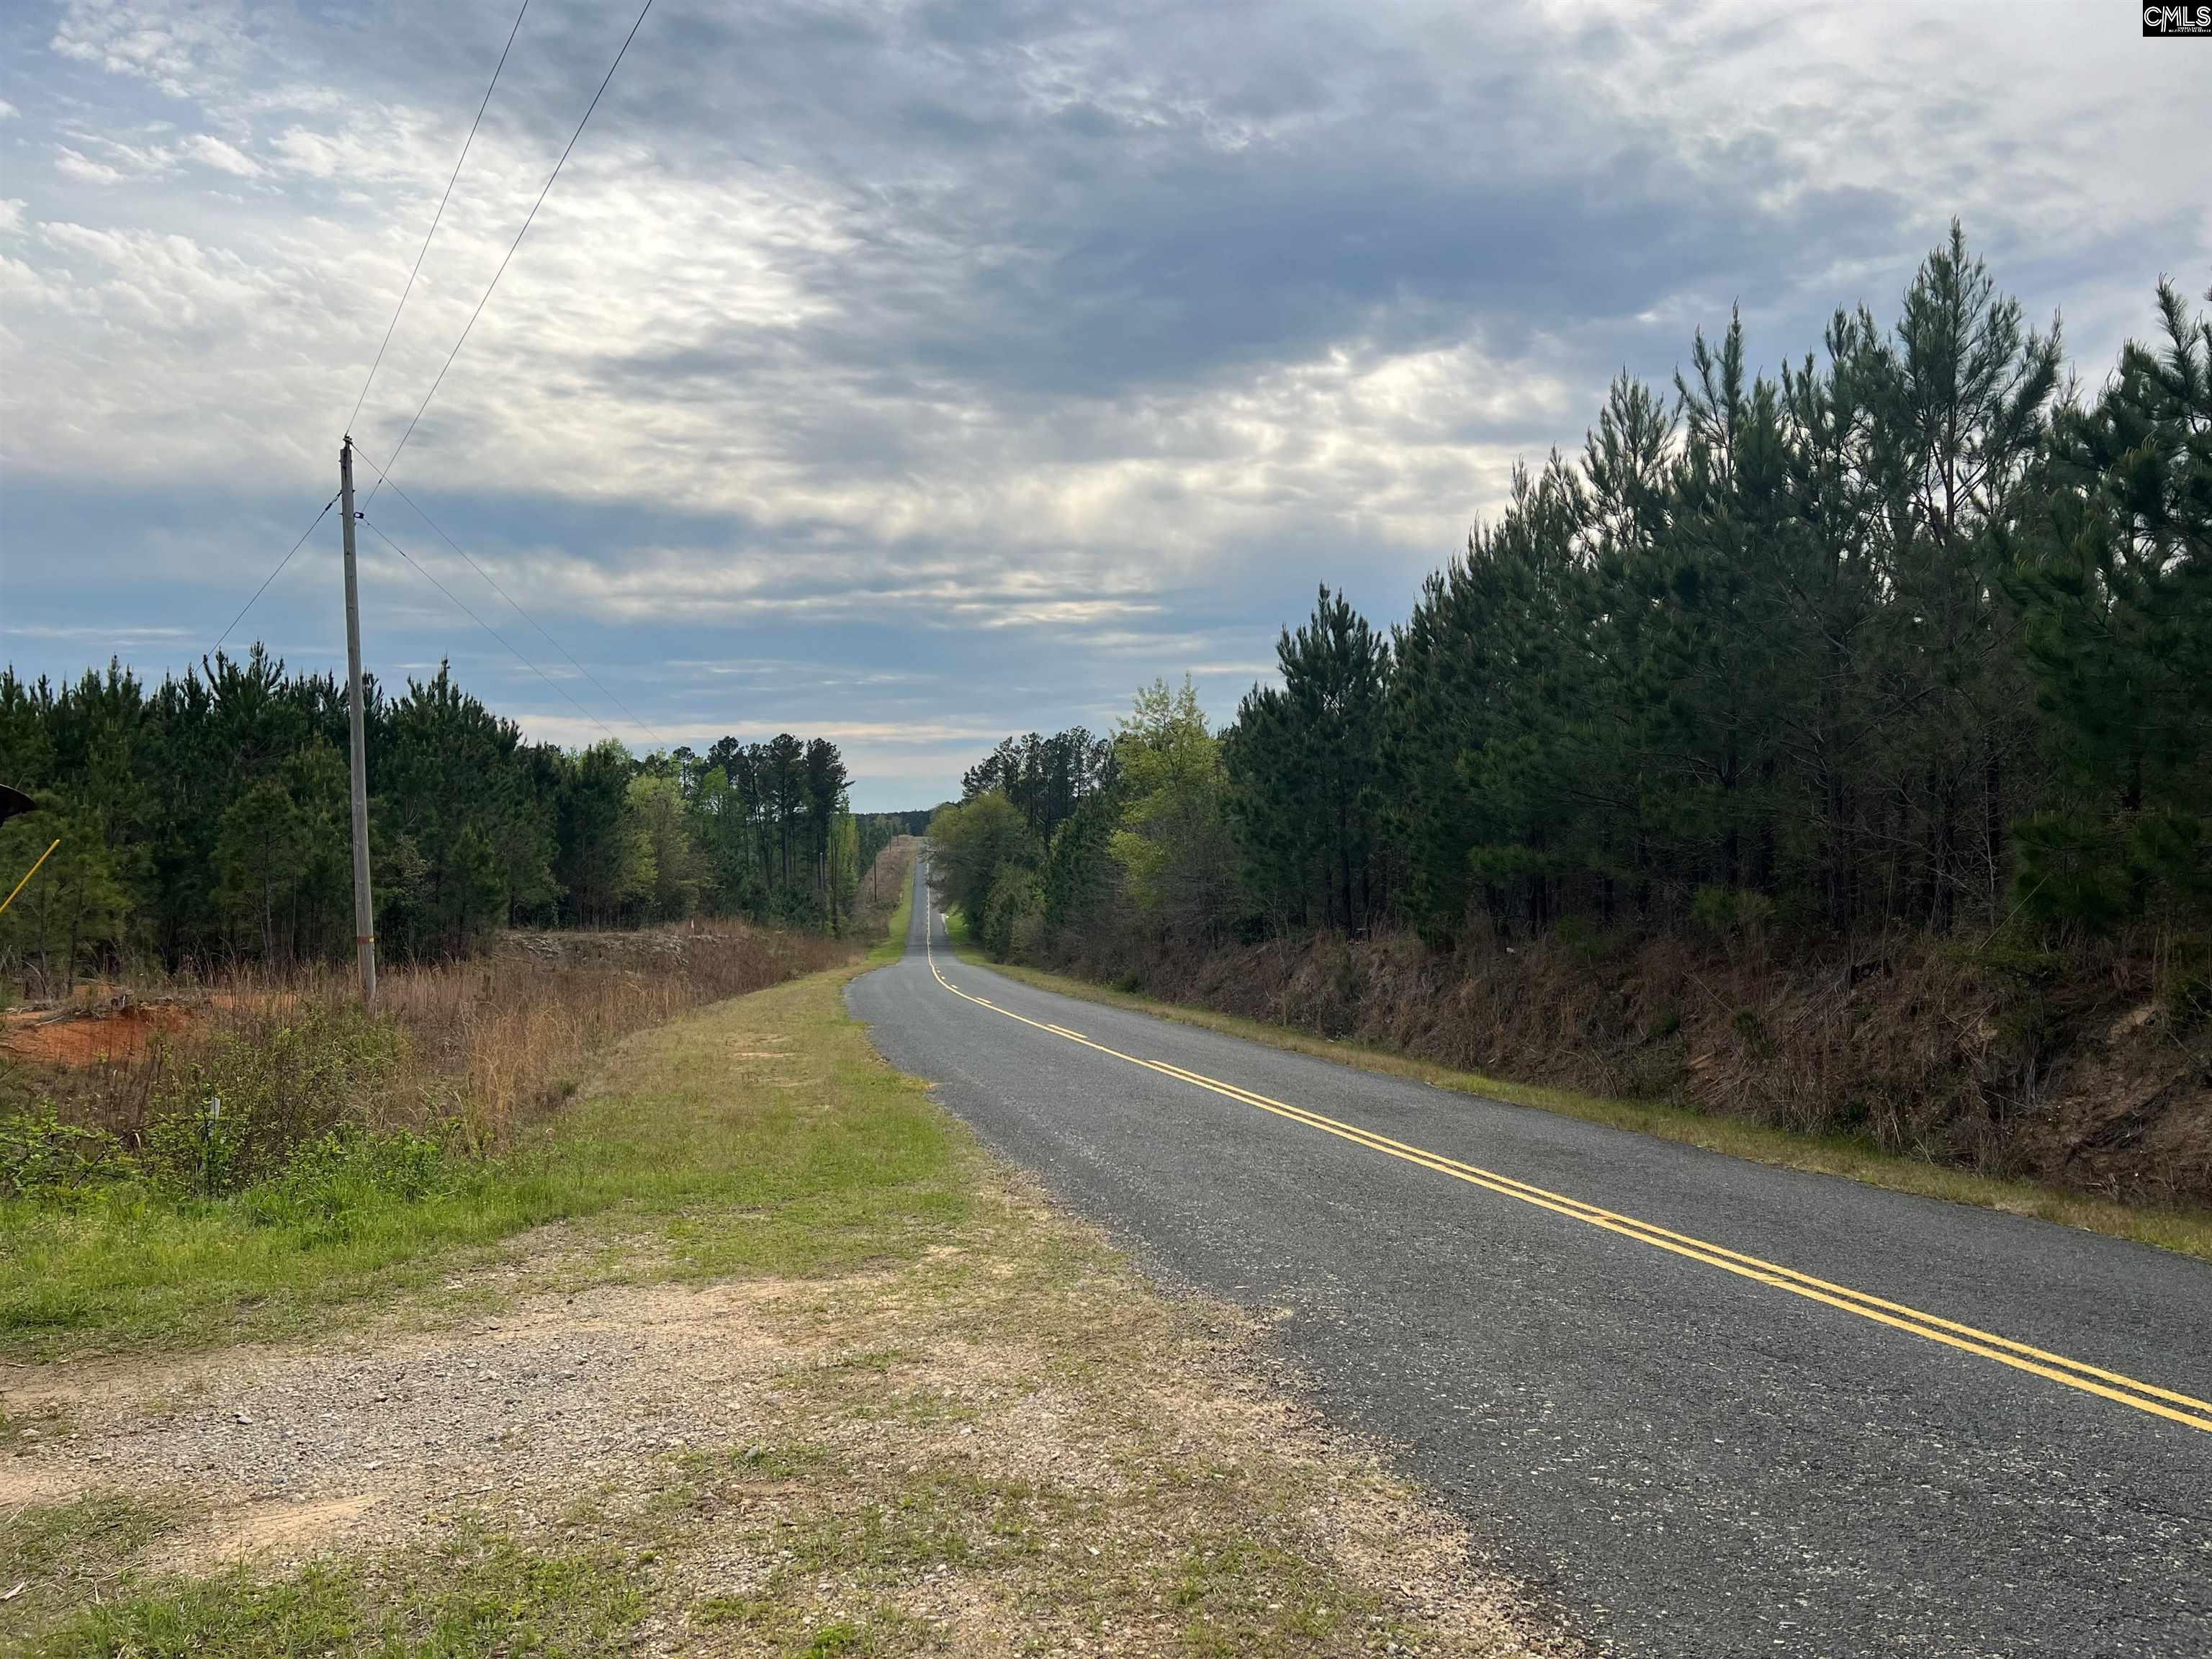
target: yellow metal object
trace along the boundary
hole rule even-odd
[[[52,842],[8,896],[5,900],[0,900],[0,914],[3,914],[16,896],[20,893],[60,843],[58,838]]]

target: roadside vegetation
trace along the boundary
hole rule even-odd
[[[0,1054],[0,1353],[48,1355],[97,1346],[226,1340],[295,1330],[337,1306],[428,1282],[453,1252],[480,1252],[550,1221],[678,1209],[708,1189],[781,1193],[804,1180],[781,1141],[735,1133],[705,1147],[672,1147],[603,1098],[574,1098],[579,1085],[623,1038],[692,1010],[854,958],[854,945],[724,921],[694,931],[520,935],[470,961],[400,968],[383,976],[376,1013],[364,1013],[350,977],[331,969],[229,976],[153,1006],[180,1018],[166,1028],[123,1010],[58,1027],[11,1024],[10,1040],[59,1029],[114,1031],[113,1048],[58,1066]],[[912,863],[910,842],[884,852],[871,920],[878,931]]]
[[[1358,1038],[1331,1038],[1277,1023],[1129,992],[1086,978],[989,958],[957,912],[948,919],[956,952],[1041,989],[1162,1018],[1352,1066],[1698,1146],[1751,1161],[1826,1174],[1952,1202],[2036,1218],[2132,1240],[2212,1261],[2212,1210],[2122,1202],[2039,1182],[2007,1178],[1886,1151],[1864,1136],[1810,1133],[1698,1110],[1674,1101],[1596,1095],[1455,1069]]]
[[[986,1651],[1179,1656],[1499,1656],[1579,1651],[1540,1628],[1444,1516],[1261,1381],[1251,1363],[1257,1331],[1233,1310],[1160,1296],[1095,1231],[1054,1211],[990,1161],[920,1083],[889,1070],[842,1001],[857,959],[634,1033],[488,1180],[557,1195],[565,1224],[514,1237],[494,1261],[441,1245],[438,1275],[365,1304],[336,1338],[209,1350],[206,1322],[130,1327],[171,1352],[3,1372],[15,1437],[0,1460],[0,1646],[65,1656],[715,1652],[795,1659]],[[233,1298],[287,1293],[250,1255],[228,1283]],[[908,919],[902,908],[876,960],[895,956]]]
[[[64,1000],[82,976],[140,981],[156,972],[274,971],[351,957],[354,939],[343,686],[330,675],[293,674],[257,645],[242,661],[223,655],[151,688],[118,664],[58,687],[0,667],[0,782],[31,793],[41,809],[0,825],[0,895],[57,839],[53,855],[0,919],[0,999]],[[458,685],[446,667],[396,696],[373,681],[365,714],[376,933],[386,961],[441,961],[486,947],[504,928],[661,926],[703,915],[835,933],[851,928],[862,879],[893,836],[922,827],[906,814],[854,814],[847,803],[847,766],[835,743],[782,733],[763,743],[725,737],[701,754],[684,746],[637,758],[612,738],[586,750],[536,744]]]
[[[1427,581],[1408,621],[1384,634],[1328,588],[1224,730],[1211,731],[1190,686],[1146,688],[1117,731],[1007,738],[932,825],[935,878],[993,957],[1473,1073],[1861,1146],[1870,1152],[2157,1208],[2212,1204],[2212,322],[2161,286],[2152,343],[2131,346],[2094,395],[2072,390],[2057,337],[2034,331],[1956,233],[1921,265],[1893,326],[1839,311],[1818,355],[1756,376],[1739,323],[1696,342],[1670,395],[1623,378],[1579,454],[1518,476],[1508,510]]]

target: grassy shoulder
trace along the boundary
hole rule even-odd
[[[62,1659],[222,1659],[348,1652],[449,1656],[523,1652],[584,1654],[623,1651],[648,1606],[652,1561],[640,1550],[593,1545],[533,1548],[470,1522],[432,1543],[368,1560],[334,1559],[313,1562],[294,1573],[258,1576],[239,1565],[204,1576],[141,1574],[132,1563],[177,1529],[174,1517],[112,1493],[28,1510],[15,1517],[10,1541],[0,1549],[0,1571],[26,1586],[22,1605],[0,1610],[0,1636],[14,1638],[21,1651]]]
[[[675,1273],[827,1272],[903,1248],[960,1212],[964,1188],[950,1133],[918,1085],[883,1071],[866,1048],[827,1040],[845,1020],[838,988],[868,963],[858,962],[720,1006],[746,1008],[753,1036],[728,1037],[715,1023],[684,1019],[617,1044],[599,1087],[583,1091],[495,1158],[417,1158],[398,1172],[370,1141],[353,1161],[217,1200],[183,1199],[146,1181],[111,1182],[0,1200],[0,1358],[30,1360],[137,1347],[198,1347],[283,1336],[372,1313],[398,1297],[437,1297],[448,1279],[514,1255],[522,1236],[555,1223],[571,1224],[573,1273],[636,1273],[641,1233]],[[889,939],[902,941],[908,908],[900,908]],[[746,1218],[739,1228],[711,1224],[727,1215]]]
[[[2124,1205],[2034,1182],[2000,1179],[1888,1152],[1860,1140],[1801,1133],[1752,1121],[1712,1116],[1664,1103],[1597,1097],[1454,1070],[1366,1044],[1328,1040],[1289,1028],[1125,993],[1081,978],[990,960],[955,916],[947,918],[955,951],[961,957],[1038,988],[1171,1020],[1335,1062],[1691,1145],[1753,1161],[1837,1176],[1882,1188],[1974,1206],[2033,1217],[2212,1261],[2212,1213]]]
[[[1540,1634],[1479,1571],[1458,1528],[1357,1449],[1335,1441],[1254,1378],[1243,1358],[1254,1329],[1233,1310],[1158,1295],[1099,1233],[1054,1210],[993,1164],[919,1083],[890,1070],[842,1002],[856,964],[713,1007],[626,1042],[598,1090],[551,1125],[532,1179],[630,1257],[637,1278],[514,1309],[504,1332],[438,1331],[396,1363],[434,1377],[505,1363],[527,1366],[532,1391],[562,1388],[562,1366],[517,1358],[516,1320],[573,1321],[593,1354],[625,1356],[611,1396],[580,1389],[556,1401],[579,1455],[516,1459],[471,1437],[465,1491],[335,1450],[324,1468],[349,1492],[389,1480],[376,1539],[284,1563],[261,1551],[215,1570],[183,1547],[222,1522],[224,1493],[175,1488],[159,1447],[173,1401],[88,1405],[66,1449],[41,1437],[42,1499],[6,1513],[0,1572],[29,1589],[0,1607],[0,1648],[85,1659],[140,1656],[623,1654],[642,1650],[785,1656],[1086,1652],[1297,1659],[1413,1652],[1456,1657],[1577,1650]],[[313,1439],[325,1400],[269,1380],[264,1350],[206,1378],[218,1422],[294,1410]],[[406,1407],[418,1445],[465,1432],[442,1386]],[[671,1431],[642,1459],[634,1450],[644,1417]],[[65,1458],[84,1484],[65,1493],[54,1483]]]

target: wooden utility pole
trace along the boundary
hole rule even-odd
[[[349,669],[349,716],[351,830],[357,958],[365,1006],[374,1006],[376,975],[366,775],[364,692],[358,605],[353,472],[349,435],[342,441],[340,467],[345,614]]]

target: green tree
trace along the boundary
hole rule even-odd
[[[2050,520],[2019,578],[2027,611],[2027,653],[2061,772],[2049,806],[2024,824],[2019,902],[2048,921],[2103,933],[2154,909],[2171,920],[2212,916],[2212,323],[2193,315],[2169,283],[2157,291],[2160,341],[2125,346],[2115,377],[2091,405],[2064,410],[2057,426]]]
[[[60,842],[0,918],[0,958],[37,995],[64,994],[82,972],[112,957],[122,942],[128,914],[127,897],[117,878],[112,852],[100,835],[96,813],[51,790],[35,796],[40,810],[18,817],[0,826],[0,871],[6,878],[1,897],[30,870],[51,842]]]
[[[703,863],[695,841],[691,820],[675,779],[663,775],[641,775],[630,781],[625,799],[636,861],[623,886],[639,898],[647,920],[664,921],[684,920],[696,910],[704,880]]]
[[[295,884],[305,860],[307,830],[283,780],[270,776],[253,785],[225,811],[218,831],[216,858],[226,908],[257,941],[259,955],[267,962],[289,958],[292,954]]]
[[[1238,720],[1222,738],[1221,752],[1231,781],[1230,805],[1246,855],[1247,875],[1264,908],[1279,917],[1359,931],[1370,924],[1386,896],[1380,838],[1382,734],[1389,667],[1389,647],[1343,599],[1323,587],[1310,621],[1278,641],[1280,688],[1255,687],[1240,705]]]
[[[1165,933],[1193,939],[1217,939],[1231,920],[1236,907],[1238,857],[1227,818],[1227,781],[1218,741],[1210,732],[1190,679],[1176,690],[1159,679],[1137,694],[1131,714],[1117,726],[1115,743],[1125,804],[1110,844],[1136,905]]]
[[[940,808],[930,822],[931,880],[945,904],[957,908],[978,930],[984,928],[993,895],[1008,869],[1034,871],[1040,852],[1025,818],[1001,791],[994,789],[969,802]]]

